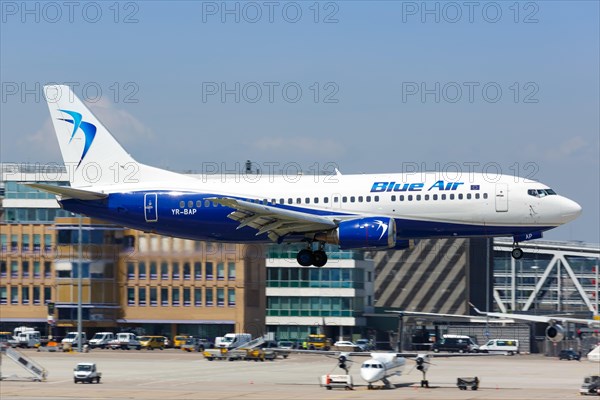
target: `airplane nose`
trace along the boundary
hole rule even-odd
[[[582,211],[582,207],[576,202],[566,198],[564,198],[561,210],[562,217],[566,219],[567,222],[576,219],[580,215]]]

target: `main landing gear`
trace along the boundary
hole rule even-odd
[[[323,267],[327,263],[328,259],[326,253],[323,249],[324,244],[320,243],[318,250],[313,251],[310,244],[308,248],[300,250],[297,254],[297,262],[302,266],[308,266]]]

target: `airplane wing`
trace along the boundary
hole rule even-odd
[[[257,230],[256,236],[266,233],[271,240],[277,241],[284,236],[291,233],[300,233],[298,234],[326,231],[337,227],[336,221],[325,217],[296,211],[283,209],[238,199],[225,197],[226,198],[208,198],[211,202],[235,209],[228,217],[240,223],[237,229],[247,226]]]
[[[478,309],[471,303],[469,303],[471,306],[478,314],[501,319],[509,319],[537,322],[547,323],[551,324],[555,322],[568,322],[587,325],[590,327],[600,327],[600,320],[573,318],[565,316],[557,316],[547,315],[543,316],[539,315],[532,315],[516,314],[493,312],[485,312]]]
[[[36,189],[51,193],[56,195],[60,195],[62,198],[70,198],[82,200],[97,200],[105,198],[109,196],[107,194],[72,188],[67,186],[59,186],[46,184],[36,183],[21,183],[24,185]]]

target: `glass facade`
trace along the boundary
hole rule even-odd
[[[295,316],[318,317],[353,317],[362,315],[364,300],[362,297],[321,297],[279,296],[269,296],[267,299],[267,316]]]
[[[267,271],[267,287],[313,288],[345,288],[364,289],[364,270],[356,268],[313,268],[283,267],[270,267]]]

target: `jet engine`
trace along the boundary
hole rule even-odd
[[[547,327],[545,333],[547,338],[552,342],[559,342],[564,339],[565,333],[565,328],[560,325],[556,323],[552,324]]]
[[[394,219],[387,217],[368,217],[343,221],[341,221],[336,229],[328,232],[315,235],[315,240],[333,244],[339,245],[341,249],[379,249],[392,248],[396,246],[396,228]]]

